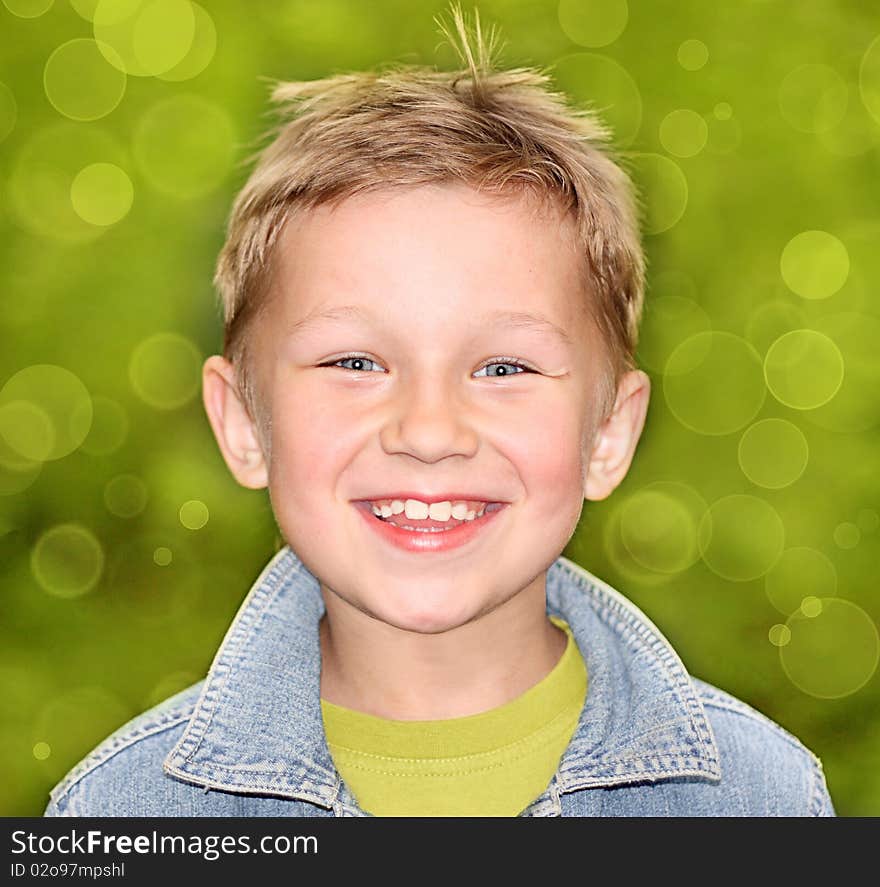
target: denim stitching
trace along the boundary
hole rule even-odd
[[[200,766],[199,774],[190,774],[185,771],[174,771],[173,775],[192,785],[205,786],[226,792],[249,795],[272,796],[287,800],[308,801],[329,810],[334,802],[324,793],[311,792],[298,782],[293,782],[285,775],[254,771],[254,775],[264,780],[253,784],[230,783],[229,776],[239,776],[240,772],[234,767],[228,767],[218,764],[205,764]]]
[[[820,759],[811,753],[810,754],[813,759],[811,770],[811,786],[810,815],[814,817],[832,816],[833,812],[827,808],[829,799],[823,770]]]
[[[662,638],[659,631],[645,615],[622,595],[579,565],[561,556],[555,565],[557,573],[564,572],[584,593],[584,597],[600,620],[610,628],[631,648],[644,658],[649,653],[661,667],[661,671],[671,689],[678,691],[677,696],[685,705],[690,716],[689,725],[709,758],[709,766],[701,759],[688,754],[666,755],[675,758],[679,766],[697,767],[699,773],[721,775],[714,735],[691,680],[681,660]],[[579,786],[583,777],[574,775],[572,784],[564,786],[566,791],[575,790],[575,784]],[[553,597],[560,595],[553,587]],[[654,663],[648,658],[649,667]]]
[[[651,769],[638,773],[628,773],[585,776],[574,789],[568,786],[562,787],[562,793],[573,794],[583,790],[598,788],[619,788],[646,783],[655,783],[663,780],[683,777],[694,778],[711,782],[717,782],[717,776],[714,770],[697,767],[690,768],[677,766],[655,766],[653,761]]]
[[[286,549],[282,549],[265,568],[255,583],[253,589],[240,606],[239,612],[222,643],[218,657],[209,669],[209,675],[197,704],[190,726],[175,749],[168,756],[165,766],[166,772],[182,772],[172,762],[179,760],[188,764],[197,753],[212,723],[217,706],[226,685],[240,663],[241,650],[251,637],[256,626],[284,584],[285,574],[290,571],[286,561]]]
[[[740,715],[769,728],[790,745],[802,752],[806,753],[815,758],[817,757],[793,735],[759,711],[745,703],[714,688],[699,679],[695,679],[695,684],[705,705]]]
[[[240,795],[251,795],[263,797],[272,797],[287,801],[306,801],[330,810],[326,797],[304,793],[291,796],[289,792],[290,785],[276,786],[263,784],[251,786],[245,785],[239,785],[231,786],[227,783],[216,781],[212,777],[204,778],[201,773],[197,776],[192,776],[184,772],[174,774],[188,784]]]
[[[190,719],[195,704],[191,703],[182,709],[174,709],[157,722],[150,722],[131,731],[112,735],[93,752],[79,763],[50,794],[50,801],[57,804],[86,776],[110,760],[122,751],[142,740],[169,730]]]
[[[706,705],[742,716],[769,729],[790,746],[806,757],[810,765],[811,790],[809,804],[811,816],[823,816],[822,811],[826,805],[827,787],[821,762],[814,752],[808,748],[793,735],[769,718],[747,704],[697,680],[697,686]],[[821,812],[814,813],[814,809]]]
[[[192,782],[205,772],[212,780],[219,778],[218,771],[237,777],[241,775],[240,768],[209,761],[198,764],[200,775],[188,773],[184,766],[192,762],[206,736],[226,686],[240,665],[242,651],[263,622],[271,606],[281,593],[288,590],[303,569],[286,546],[276,555],[257,580],[251,593],[241,605],[239,613],[221,645],[224,654],[211,667],[205,689],[199,702],[204,710],[196,709],[197,716],[178,745],[167,757],[164,764],[164,771]],[[311,794],[304,790],[300,781],[292,782],[288,776],[272,771],[255,769],[247,771],[247,776],[261,778],[270,783],[257,786],[212,782],[212,787],[250,793],[257,788],[269,791],[282,791],[296,798],[318,802],[323,806],[328,803],[326,796]],[[330,772],[323,770],[311,776],[322,786],[321,775],[333,777]],[[196,737],[195,747],[187,751],[187,744],[191,745]],[[175,764],[182,756],[182,764]]]
[[[645,651],[652,653],[665,670],[666,678],[673,678],[673,685],[681,691],[680,695],[697,722],[695,726],[699,734],[700,721],[705,721],[705,717],[699,706],[692,683],[682,662],[669,645],[661,637],[661,633],[646,615],[618,592],[578,565],[565,558],[560,558],[560,568],[568,572],[580,588],[586,592],[586,597],[601,620],[627,641],[638,640]],[[711,728],[706,724],[709,734],[700,736],[701,740],[714,752],[714,739],[711,735]],[[619,624],[613,625],[609,615],[617,616]],[[591,598],[595,598],[604,605],[598,608]]]

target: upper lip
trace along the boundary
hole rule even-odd
[[[406,501],[408,499],[414,499],[430,505],[436,503],[448,501],[479,501],[489,503],[501,503],[505,501],[475,493],[435,493],[429,494],[409,491],[405,492],[399,492],[383,493],[379,495],[365,497],[362,501],[377,501],[386,499]]]

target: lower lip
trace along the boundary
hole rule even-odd
[[[373,530],[381,537],[400,549],[411,552],[446,552],[463,546],[481,534],[505,508],[505,503],[497,510],[485,513],[483,517],[464,522],[452,529],[439,532],[422,532],[405,530],[387,521],[381,520],[373,514],[370,504],[358,503],[357,507]]]

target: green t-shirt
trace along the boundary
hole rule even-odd
[[[574,732],[586,697],[587,677],[584,661],[566,621],[551,615],[551,621],[566,632],[569,641],[559,662],[544,679],[510,702],[490,710],[465,717],[426,721],[402,721],[377,717],[321,700],[325,731],[333,762],[364,810],[378,816],[516,816],[546,789]]]

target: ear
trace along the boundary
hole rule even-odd
[[[645,422],[650,392],[650,378],[641,370],[633,370],[624,374],[619,383],[616,400],[613,410],[596,432],[585,484],[585,499],[603,500],[616,488],[626,475]]]
[[[254,489],[265,488],[268,483],[268,471],[254,423],[239,396],[233,365],[221,356],[215,355],[208,358],[203,367],[203,401],[212,428],[225,461],[236,480],[243,486]]]

